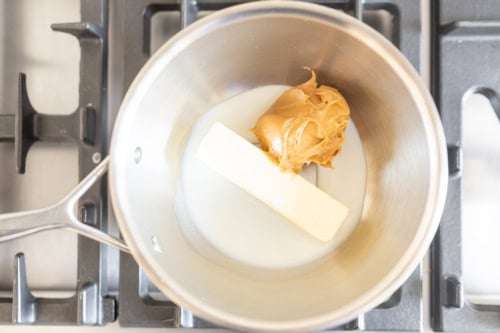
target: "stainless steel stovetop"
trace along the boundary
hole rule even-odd
[[[428,81],[440,111],[448,142],[450,181],[447,203],[440,229],[427,258],[402,287],[387,301],[354,321],[330,330],[398,331],[500,332],[500,269],[495,269],[495,252],[500,249],[493,235],[498,235],[500,210],[495,202],[500,188],[500,142],[497,117],[500,113],[500,4],[494,0],[467,1],[463,0],[321,0],[321,4],[348,12],[372,26],[395,44]],[[0,7],[0,213],[45,207],[60,199],[105,156],[112,125],[124,93],[140,68],[154,51],[177,31],[204,15],[242,1],[210,0],[2,0]],[[104,325],[104,331],[121,331],[120,327],[139,327],[172,328],[176,333],[192,327],[207,332],[217,328],[169,301],[154,287],[129,255],[66,231],[51,231],[0,244],[0,332],[31,332],[30,328],[18,325],[49,325],[45,330],[52,332],[53,326],[66,325],[63,331],[69,332],[77,326]],[[106,204],[107,193],[97,188],[85,198],[81,211],[89,224],[118,236],[116,224]],[[30,119],[37,118],[35,131],[27,125],[22,134],[14,131],[14,115],[22,112]],[[14,144],[16,136],[26,144],[24,149]]]

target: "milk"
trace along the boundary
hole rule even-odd
[[[336,235],[331,241],[324,243],[313,238],[288,222],[281,216],[263,203],[256,199],[209,168],[195,156],[199,145],[207,132],[215,122],[220,122],[251,142],[257,143],[255,136],[249,132],[259,118],[288,86],[270,85],[256,88],[233,97],[214,106],[203,115],[193,127],[185,147],[181,165],[177,214],[186,237],[202,254],[214,258],[227,257],[226,261],[266,269],[290,269],[310,264],[329,254],[348,237],[359,221],[363,205],[366,183],[366,165],[362,144],[355,126],[351,120],[346,130],[346,138],[341,153],[334,158],[333,163],[336,169],[328,169],[320,166],[309,168],[303,173],[307,180],[315,181],[318,187],[349,207],[349,215]],[[310,174],[316,172],[316,177]]]

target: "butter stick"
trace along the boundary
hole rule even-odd
[[[346,218],[349,211],[347,207],[304,179],[300,175],[284,172],[267,157],[264,152],[230,129],[219,123],[215,123],[207,133],[200,145],[197,155],[206,165],[268,206],[284,217],[292,224],[319,240],[325,242],[332,239]]]

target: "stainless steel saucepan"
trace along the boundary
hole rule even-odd
[[[51,228],[68,227],[95,239],[129,250],[154,283],[169,298],[207,320],[236,329],[258,331],[301,331],[314,330],[345,322],[385,301],[413,271],[425,253],[437,228],[443,207],[447,185],[447,160],[444,136],[433,101],[415,71],[395,47],[368,26],[341,12],[305,2],[261,1],[234,6],[205,17],[174,36],[148,61],[131,86],[123,102],[113,133],[110,158],[105,160],[62,202],[48,209],[2,216],[0,222],[1,239],[5,240]],[[304,66],[314,68],[323,82],[340,88],[351,107],[353,120],[362,139],[367,165],[367,187],[361,221],[349,238],[326,260],[304,272],[274,279],[256,278],[254,274],[243,274],[233,266],[215,263],[195,250],[183,235],[175,210],[181,157],[189,131],[198,118],[213,105],[240,92],[266,84],[298,84],[307,77]],[[125,244],[79,222],[74,215],[74,205],[79,197],[109,166],[109,185],[113,206]]]

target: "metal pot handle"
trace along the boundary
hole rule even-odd
[[[0,243],[43,231],[61,228],[66,228],[92,239],[115,247],[125,252],[129,252],[127,245],[121,240],[109,235],[102,231],[85,224],[78,219],[76,215],[76,206],[79,200],[82,196],[108,169],[110,158],[109,155],[73,189],[65,198],[53,205],[46,208],[22,212],[0,214]]]

